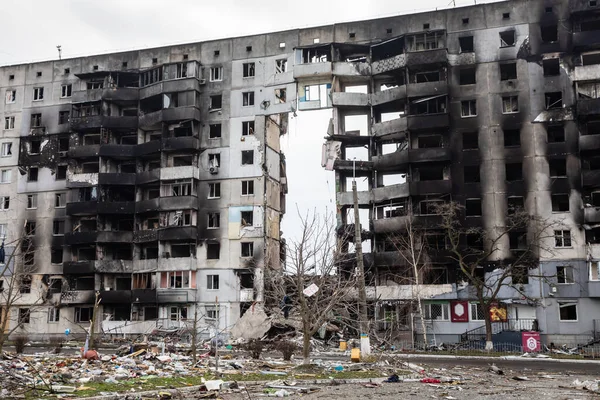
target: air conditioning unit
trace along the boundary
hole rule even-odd
[[[211,166],[209,169],[209,172],[212,174],[218,174],[219,170],[219,168],[215,166]]]

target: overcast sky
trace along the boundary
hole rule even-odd
[[[58,58],[56,45],[62,45],[63,58],[124,50],[143,48],[213,39],[373,18],[451,7],[452,0],[422,0],[418,1],[400,0],[304,0],[298,1],[278,0],[28,0],[1,0],[4,38],[0,43],[0,65]],[[316,208],[323,211],[326,206],[331,212],[335,209],[334,172],[326,172],[320,167],[321,148],[331,114],[330,110],[300,112],[290,120],[290,133],[281,140],[286,155],[289,189],[286,214],[283,225],[284,235],[292,238],[297,232],[297,208],[304,212],[308,209]],[[474,0],[456,0],[456,6],[474,4]],[[493,1],[475,0],[480,3]]]

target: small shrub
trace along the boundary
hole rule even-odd
[[[24,350],[26,344],[29,340],[27,336],[21,335],[16,337],[15,336],[14,342],[15,350],[17,354],[22,354]]]
[[[264,348],[264,344],[261,340],[253,339],[248,342],[245,346],[245,350],[249,351],[252,358],[255,359],[259,359],[262,352]]]
[[[53,349],[53,351],[56,355],[57,354],[61,353],[64,342],[64,339],[60,337],[52,337],[50,340],[50,344]]]
[[[276,350],[281,352],[283,357],[284,361],[290,361],[293,355],[297,352],[299,348],[298,347],[294,342],[288,340],[284,340],[277,343],[276,342],[275,348]]]

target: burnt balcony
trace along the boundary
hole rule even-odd
[[[136,184],[141,185],[149,183],[156,182],[160,180],[160,170],[158,169],[154,169],[156,170],[138,172],[136,175]]]
[[[572,38],[572,42],[574,47],[583,48],[589,47],[590,48],[597,48],[600,41],[600,30],[595,30],[593,31],[573,32]]]
[[[70,304],[86,304],[93,305],[95,302],[95,290],[71,290],[69,291],[65,291],[61,293],[60,302],[65,305]]]
[[[406,87],[407,95],[410,97],[427,96],[431,96],[441,94],[448,94],[448,84],[445,80],[443,81],[424,82],[418,83],[409,83]]]
[[[142,200],[135,203],[135,212],[137,213],[154,212],[159,210],[160,208],[160,200],[157,196],[157,198],[145,200]]]
[[[77,159],[84,158],[94,158],[99,156],[100,145],[81,145],[75,146],[70,148],[68,152],[68,157]]]
[[[452,184],[451,180],[429,180],[427,181],[416,181],[410,182],[410,191],[411,195],[439,194],[444,194],[451,193],[452,188]]]
[[[91,260],[85,260],[83,261],[67,261],[63,262],[63,275],[87,275],[95,273],[95,261]]]
[[[89,232],[67,232],[64,236],[66,245],[88,244],[95,243],[97,239],[98,233],[97,231],[91,231]]]
[[[577,100],[577,111],[579,115],[593,115],[600,114],[600,98],[596,99],[581,99]]]
[[[399,54],[392,57],[372,62],[371,64],[372,74],[375,75],[399,69],[405,67],[407,64],[407,54]]]
[[[153,140],[148,142],[139,144],[136,147],[135,151],[135,155],[139,157],[154,155],[158,155],[161,150],[161,140]]]
[[[132,243],[133,239],[133,231],[99,231],[97,237],[97,241],[103,243]]]
[[[95,265],[95,272],[105,274],[112,274],[133,273],[133,260],[126,260],[118,259],[116,260],[98,260],[94,261]]]
[[[592,81],[600,79],[600,64],[591,64],[593,65],[574,66],[574,76],[573,81]]]
[[[132,303],[142,303],[149,304],[157,302],[157,289],[133,289],[131,295]]]
[[[590,224],[595,224],[600,223],[600,207],[585,207],[584,210],[584,219],[585,223]]]
[[[160,209],[164,211],[174,211],[191,209],[196,210],[198,209],[198,200],[196,196],[171,196],[169,197],[161,197],[159,203]]]
[[[142,129],[155,128],[160,127],[161,123],[192,120],[199,121],[201,118],[200,111],[197,107],[191,106],[185,106],[187,107],[182,107],[163,109],[145,114],[139,117],[139,127]]]
[[[424,130],[436,128],[445,128],[449,126],[449,115],[446,113],[439,113],[435,114],[408,115],[408,130]]]
[[[408,121],[406,117],[402,117],[388,121],[376,123],[372,124],[372,135],[379,138],[394,139],[402,139],[406,137],[406,132],[408,129]]]
[[[293,71],[294,79],[311,78],[309,79],[320,78],[324,78],[332,76],[332,62],[319,62],[317,63],[313,63],[297,64],[293,66]]]
[[[373,161],[361,161],[345,160],[337,159],[334,163],[334,169],[341,171],[352,171],[354,170],[358,172],[367,172],[373,169]]]
[[[136,173],[98,173],[98,185],[136,185]]]
[[[158,231],[156,230],[140,230],[142,231],[137,231],[133,232],[133,242],[136,243],[141,243],[154,242],[158,240]]]
[[[448,58],[447,49],[443,48],[430,50],[409,52],[406,55],[406,65],[409,66],[425,65],[430,64],[445,64],[448,62]]]
[[[425,148],[409,149],[409,162],[413,163],[428,162],[441,162],[450,161],[451,157],[451,152],[450,148],[443,148]]]
[[[100,292],[100,299],[102,304],[132,304],[132,290],[105,290]]]
[[[96,201],[83,201],[79,202],[75,202],[67,203],[66,208],[66,215],[76,216],[89,215],[97,214],[97,210],[98,202]]]
[[[600,170],[582,170],[582,185],[585,187],[600,187]]]
[[[373,93],[369,96],[371,97],[370,102],[374,106],[406,98],[407,96],[407,87],[404,85],[396,87],[390,89]]]
[[[375,188],[371,190],[372,200],[376,203],[398,198],[403,198],[409,196],[409,184],[405,182],[399,184],[391,185],[384,187]]]
[[[400,255],[398,251],[380,251],[373,253],[373,258],[376,266],[393,266],[404,265],[406,262],[402,256]]]
[[[583,135],[579,137],[579,145],[580,151],[590,151],[599,150],[600,148],[600,134],[594,134],[592,135]]]
[[[114,130],[135,130],[138,126],[138,116],[107,116],[95,115],[97,116],[73,117],[70,118],[71,130],[76,131],[96,131],[102,128]]]
[[[174,289],[158,290],[157,293],[157,299],[158,303],[186,303],[195,301],[195,289],[186,290],[184,289],[176,290]]]
[[[378,219],[372,221],[373,225],[373,229],[374,233],[389,233],[399,231],[406,229],[410,217],[406,216],[399,216],[395,217]]]
[[[99,156],[106,157],[118,159],[123,159],[134,158],[136,155],[136,151],[137,145],[110,144],[102,144],[99,149]]]
[[[348,62],[343,61],[339,62],[333,62],[333,75],[339,76],[350,77],[370,76],[371,72],[370,64],[367,62]]]
[[[187,77],[189,78],[184,78],[165,80],[144,87],[139,90],[139,98],[144,99],[165,93],[170,93],[194,91],[199,92],[200,90],[201,84],[198,78],[194,77]]]
[[[409,161],[409,149],[400,149],[391,153],[373,157],[373,167],[378,170],[395,169],[401,166],[406,165]]]
[[[365,107],[369,106],[369,95],[365,93],[341,92],[332,92],[332,105],[336,107]]]
[[[135,211],[135,201],[117,201],[107,200],[98,203],[97,210],[97,214],[133,214]]]
[[[189,151],[194,152],[200,150],[200,142],[198,138],[189,136],[191,137],[179,137],[167,138],[162,140],[162,150],[167,151]]]
[[[74,91],[71,99],[72,103],[80,103],[95,102],[103,100],[115,102],[136,102],[139,98],[139,88],[123,87],[113,87],[115,88],[92,89],[88,90]]]
[[[198,237],[198,230],[196,226],[174,226],[172,227],[164,227],[160,229],[159,234],[159,239],[164,241],[175,240],[196,240]]]

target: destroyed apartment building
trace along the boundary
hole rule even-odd
[[[502,224],[510,207],[521,206],[532,214],[555,220],[552,254],[540,254],[539,267],[511,283],[519,289],[503,288],[500,298],[508,313],[506,329],[539,329],[548,341],[598,334],[600,326],[600,128],[600,1],[514,0],[430,12],[119,53],[0,67],[2,129],[0,139],[0,235],[5,238],[9,274],[0,280],[5,293],[12,272],[30,271],[19,275],[20,297],[10,311],[16,333],[43,336],[63,334],[67,327],[75,333],[91,317],[95,293],[99,293],[103,333],[145,333],[156,327],[184,327],[191,320],[226,331],[254,301],[263,301],[263,268],[279,268],[284,245],[279,223],[285,211],[286,167],[279,140],[286,132],[290,113],[308,110],[333,109],[328,132],[302,132],[306,135],[327,134],[322,165],[335,172],[339,227],[352,224],[352,178],[356,175],[368,280],[368,292],[377,328],[410,331],[414,285],[403,278],[406,271],[388,238],[402,233],[408,217],[427,220],[433,228],[430,242],[440,250],[420,283],[428,331],[443,341],[458,341],[464,333],[483,326],[483,310],[463,286],[455,265],[444,254],[444,237],[435,231],[435,204],[452,200],[466,207],[460,223],[492,229]],[[512,237],[502,250],[507,259],[523,242]],[[9,260],[16,243],[25,256]]]

